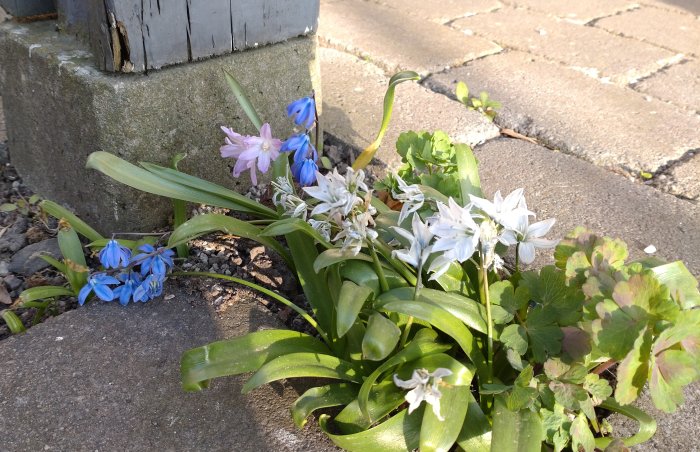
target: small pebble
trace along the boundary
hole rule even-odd
[[[18,289],[22,284],[22,281],[13,274],[10,274],[3,279],[5,283],[8,288],[9,289],[13,291]]]
[[[645,253],[650,254],[654,254],[657,250],[657,248],[653,245],[648,245],[644,250]]]

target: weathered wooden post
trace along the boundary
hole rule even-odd
[[[66,203],[104,232],[149,228],[164,223],[170,203],[117,184],[84,167],[87,156],[97,150],[112,152],[134,163],[145,160],[167,165],[176,153],[189,154],[179,167],[190,173],[245,190],[249,181],[233,181],[218,151],[223,139],[217,126],[225,124],[250,135],[255,132],[226,85],[222,72],[227,69],[241,81],[263,119],[271,123],[273,134],[283,139],[293,130],[283,111],[287,103],[316,89],[319,93],[315,33],[320,0],[57,0],[59,21],[0,24],[0,90],[5,108],[11,159],[28,185],[47,198]]]

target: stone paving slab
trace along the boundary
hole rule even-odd
[[[683,14],[693,14],[700,17],[700,3],[695,0],[640,0],[638,3],[645,6],[651,6],[665,10],[674,11]]]
[[[634,85],[634,89],[641,92],[652,95],[660,99],[690,110],[700,114],[700,61],[696,59],[692,59],[670,67],[650,77],[645,79]]]
[[[479,163],[482,184],[489,196],[499,188],[504,195],[517,188],[523,187],[529,208],[536,212],[538,220],[554,217],[557,221],[548,237],[559,239],[578,226],[584,226],[598,233],[623,239],[628,245],[632,258],[644,257],[643,249],[652,243],[658,250],[657,256],[667,260],[683,260],[695,276],[700,276],[700,206],[640,184],[632,184],[625,178],[576,158],[519,140],[502,138],[490,141],[474,150]],[[534,268],[553,263],[551,253],[538,252],[538,260],[533,264]]]
[[[26,333],[0,342],[0,452],[49,450],[70,451],[325,451],[336,450],[318,429],[308,427],[300,432],[294,427],[289,414],[289,405],[299,395],[288,383],[267,385],[246,396],[240,394],[244,378],[227,378],[214,381],[209,389],[199,393],[184,393],[180,387],[179,366],[181,353],[190,348],[264,328],[280,327],[273,315],[253,302],[242,300],[220,319],[206,304],[170,285],[165,292],[175,295],[174,299],[122,307],[117,304],[96,303],[64,314],[32,328]]]
[[[641,8],[636,10],[601,19],[594,25],[609,31],[649,42],[676,52],[682,52],[700,57],[700,20],[689,14],[684,14],[674,11],[667,11],[656,8]]]
[[[632,9],[638,7],[635,2],[624,0],[589,0],[581,1],[543,0],[509,0],[508,3],[514,6],[523,7],[555,16],[566,19],[571,22],[582,24],[587,23],[595,19],[616,14],[620,12]]]
[[[437,23],[444,24],[458,18],[493,11],[503,6],[501,2],[497,0],[446,0],[440,1],[439,6],[432,2],[423,0],[374,0],[375,2],[392,8],[401,10],[402,12],[412,14],[418,17],[430,20]]]
[[[382,118],[384,94],[388,85],[388,79],[379,68],[352,55],[332,49],[320,48],[319,53],[323,82],[323,124],[325,129],[346,143],[362,150],[373,141],[379,129]],[[476,144],[498,136],[500,130],[479,113],[468,110],[461,104],[412,82],[405,82],[397,86],[392,120],[377,155],[378,159],[382,160],[391,168],[398,167],[400,159],[395,151],[395,143],[400,133],[410,130],[443,130],[455,141]]]
[[[412,70],[424,75],[442,70],[447,67],[460,65],[473,59],[499,52],[501,47],[481,37],[467,36],[456,30],[371,2],[360,0],[343,0],[341,1],[322,1],[321,6],[318,35],[322,41],[333,47],[351,52],[372,61],[391,74],[400,70]]]
[[[672,181],[672,185],[669,190],[671,193],[684,196],[696,200],[700,200],[700,151],[688,160],[675,166],[669,171]]]
[[[495,41],[501,46],[530,53],[563,63],[588,75],[624,85],[649,75],[677,59],[674,53],[644,42],[611,34],[601,29],[574,24],[564,20],[547,16],[541,13],[518,9],[504,8],[490,14],[468,17],[453,22],[451,26],[465,32],[472,32]]]
[[[642,94],[610,84],[603,84],[580,73],[520,52],[509,52],[478,60],[462,67],[429,77],[425,84],[438,91],[452,93],[457,80],[464,80],[473,92],[487,91],[493,99],[502,102],[503,108],[496,121],[521,133],[538,139],[549,147],[573,154],[598,165],[628,170],[635,173],[641,170],[654,172],[670,161],[679,159],[687,152],[700,147],[700,116],[686,113],[655,99],[646,99]]]

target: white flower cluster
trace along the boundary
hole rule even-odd
[[[527,265],[535,260],[535,248],[553,248],[557,241],[542,238],[554,225],[555,219],[546,220],[530,225],[529,218],[535,214],[528,210],[522,189],[517,189],[504,198],[500,192],[496,192],[493,202],[474,196],[470,196],[470,203],[463,208],[451,197],[446,204],[437,201],[437,213],[427,219],[425,225],[415,213],[412,222],[412,233],[399,227],[394,230],[410,242],[410,248],[394,251],[394,256],[416,268],[421,268],[432,253],[441,252],[432,262],[428,270],[433,273],[430,279],[435,279],[447,271],[451,263],[456,262],[462,263],[471,258],[475,252],[479,251],[484,267],[499,269],[503,264],[502,258],[495,253],[496,247],[499,243],[508,246],[517,245],[520,260]],[[404,207],[412,205],[406,210],[416,212],[423,204],[424,199],[417,186],[408,186],[398,183],[404,194]]]
[[[300,218],[306,221],[308,207],[306,203],[296,195],[290,181],[285,177],[278,177],[276,180],[272,181],[274,192],[272,200],[275,206],[284,208],[284,214],[288,216]]]
[[[331,241],[342,240],[342,249],[357,255],[365,244],[366,240],[375,240],[379,234],[371,228],[375,225],[373,217],[376,213],[376,209],[371,205],[371,192],[364,181],[365,175],[362,170],[356,171],[348,167],[345,176],[341,176],[336,169],[324,176],[320,173],[316,173],[317,185],[303,188],[306,193],[318,201],[311,212],[311,217],[325,213],[328,220],[310,220],[310,225],[330,239],[330,229],[334,225],[340,230]]]

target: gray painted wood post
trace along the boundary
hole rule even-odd
[[[319,10],[319,0],[65,0],[58,0],[61,20],[68,30],[86,37],[97,59],[98,68],[114,72],[142,72],[184,62],[189,62],[282,41],[291,38],[316,32]]]

